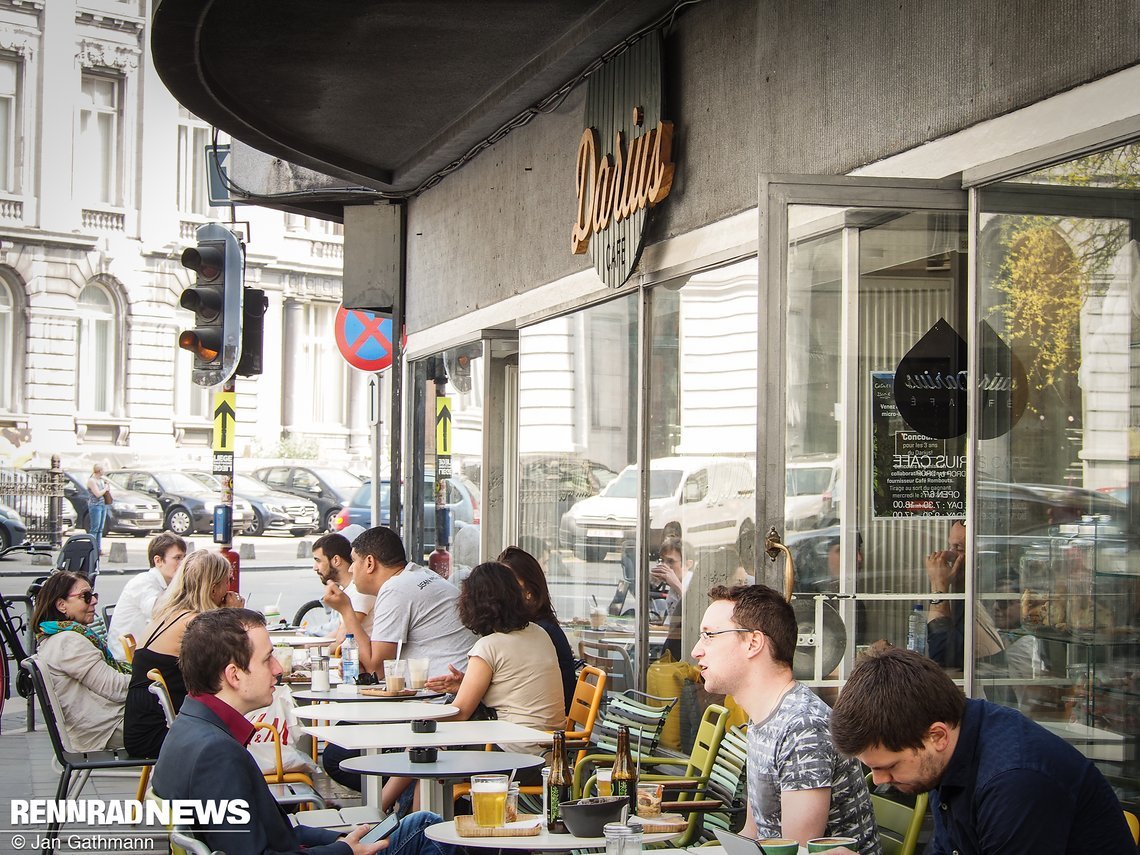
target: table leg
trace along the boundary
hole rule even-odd
[[[453,785],[451,781],[445,780],[446,781],[432,782],[441,785],[442,793],[441,799],[442,803],[440,813],[445,821],[449,821],[454,819],[454,800]]]
[[[378,809],[381,804],[382,776],[372,774],[362,775],[362,803],[365,805],[374,806]],[[374,756],[380,753],[379,749],[370,748],[365,750],[365,756]]]

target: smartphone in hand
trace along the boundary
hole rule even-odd
[[[389,837],[395,830],[399,823],[399,819],[395,813],[390,814],[364,834],[360,840],[361,843],[375,843],[383,840]]]

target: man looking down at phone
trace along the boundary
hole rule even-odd
[[[829,707],[808,688],[795,681],[792,666],[798,631],[794,612],[782,595],[765,585],[731,587],[717,586],[708,591],[711,602],[703,617],[698,641],[692,652],[709,693],[730,694],[749,713],[747,777],[748,807],[742,835],[762,840],[773,838],[795,839],[803,847],[809,839],[840,836],[854,838],[859,855],[882,855],[869,793],[859,763],[836,752],[829,733]]]
[[[405,817],[386,840],[369,843],[361,841],[371,829],[361,825],[345,836],[333,830],[291,826],[275,800],[253,756],[244,748],[255,730],[245,715],[272,702],[275,680],[281,673],[262,614],[239,608],[207,611],[190,621],[182,641],[180,660],[188,695],[162,747],[153,774],[153,791],[165,800],[241,800],[247,803],[250,819],[244,826],[221,822],[197,826],[192,830],[211,849],[233,855],[268,855],[272,853],[305,853],[312,855],[370,855],[390,847],[404,855],[450,855],[453,848],[428,841],[422,829],[441,820],[437,815],[423,812]]]

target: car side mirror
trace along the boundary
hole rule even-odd
[[[695,481],[687,481],[684,487],[682,498],[683,503],[692,503],[700,501],[701,497],[700,485]]]

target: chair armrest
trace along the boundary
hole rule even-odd
[[[274,745],[276,766],[275,778],[277,783],[284,783],[284,773],[283,766],[281,737],[279,732],[272,722],[255,722],[253,725],[255,729],[260,729],[267,730],[271,733],[272,741]]]
[[[182,848],[191,855],[224,855],[224,853],[211,851],[209,847],[203,842],[192,836],[188,831],[176,827],[171,830],[170,837],[171,843]]]

